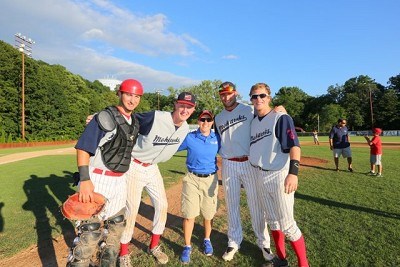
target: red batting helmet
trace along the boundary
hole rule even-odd
[[[138,81],[134,79],[127,79],[122,82],[119,88],[119,91],[137,95],[142,96],[144,91],[143,88],[142,84]]]

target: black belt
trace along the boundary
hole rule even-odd
[[[263,171],[269,171],[271,170],[264,169],[258,166],[256,166],[251,164],[251,166],[254,166],[253,167]]]
[[[201,174],[193,172],[189,172],[199,177],[203,178],[207,177],[211,175],[214,175],[216,172],[211,173],[207,174]]]

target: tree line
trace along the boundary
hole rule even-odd
[[[60,65],[51,65],[45,62],[25,57],[25,141],[74,140],[78,138],[84,128],[87,115],[98,111],[107,106],[117,104],[118,100],[115,90],[111,90],[97,81],[92,82],[78,75],[71,73],[64,67]],[[273,98],[274,105],[283,105],[294,120],[296,125],[307,131],[311,131],[319,126],[320,132],[328,131],[340,116],[346,118],[351,130],[364,130],[369,129],[373,126],[382,128],[386,130],[400,129],[400,74],[389,78],[386,86],[377,83],[370,77],[363,75],[349,79],[344,85],[333,85],[328,87],[326,94],[314,97],[307,94],[301,89],[297,87],[281,87]],[[7,43],[0,41],[0,142],[21,142],[22,90],[22,58],[20,52]],[[176,88],[170,87],[166,89],[167,94],[145,93],[136,111],[141,112],[157,109],[168,111],[172,111],[174,98],[182,91],[190,91],[198,97],[198,105],[195,113],[189,122],[196,123],[196,119],[202,109],[208,109],[216,113],[223,109],[218,93],[218,85],[223,81],[219,80],[206,80],[197,85],[186,87]],[[248,102],[249,96],[240,96],[242,102]]]

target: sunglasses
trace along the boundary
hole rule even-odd
[[[224,85],[226,86],[221,86],[219,90],[219,93],[224,92],[233,92],[235,91],[235,87],[231,85]]]
[[[200,118],[199,121],[203,122],[208,121],[206,122],[211,122],[214,120],[211,118]]]
[[[259,96],[261,99],[262,99],[270,95],[263,93],[261,94],[255,94],[251,95],[251,99],[254,100],[258,99]]]

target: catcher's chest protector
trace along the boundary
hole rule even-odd
[[[117,129],[116,133],[112,139],[101,147],[100,146],[103,162],[110,170],[123,173],[128,171],[131,159],[131,153],[137,139],[139,131],[139,123],[136,117],[132,113],[132,122],[130,126],[120,113],[116,107],[111,106],[104,109],[111,114],[113,119],[115,120]]]

